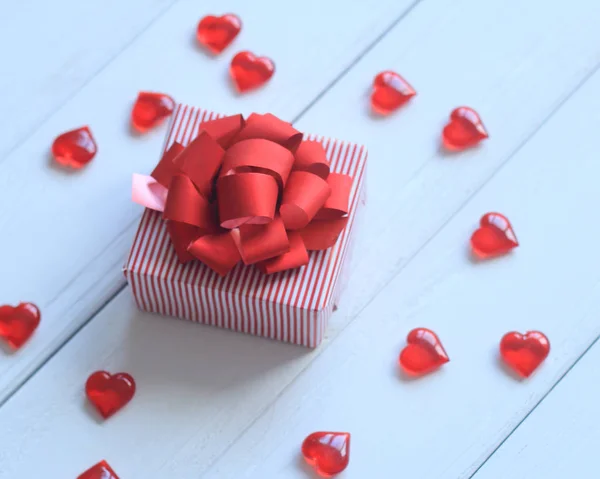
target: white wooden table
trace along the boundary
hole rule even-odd
[[[308,0],[295,4],[280,1],[106,0],[8,1],[0,7],[0,305],[32,300],[43,310],[43,321],[32,340],[16,354],[0,352],[0,479],[73,478],[100,459],[107,459],[121,478],[285,479],[314,477],[298,457],[303,437],[316,429],[352,432],[351,463],[343,478],[597,478],[595,455],[600,439],[598,404],[600,316],[599,176],[600,80],[600,2],[593,0],[384,0],[365,2]],[[128,125],[131,104],[139,90],[164,91],[185,102],[226,113],[267,111],[297,123],[299,129],[364,143],[369,146],[368,202],[349,285],[322,347],[313,351],[137,312],[120,271],[142,210],[129,200],[130,173],[149,171],[157,159],[165,127],[139,138],[130,136]],[[531,379],[517,382],[498,365],[496,344],[506,331],[540,329],[551,339],[551,355]],[[442,371],[414,382],[398,377],[396,359],[409,329],[426,325],[440,335],[452,360]],[[86,377],[96,369],[131,372],[139,390],[131,405],[107,422],[96,421],[83,396]],[[469,260],[466,244],[482,213],[498,210],[510,217],[522,246],[502,260],[476,264]],[[478,109],[492,137],[479,148],[449,157],[439,150],[439,134],[451,109],[464,104]],[[48,151],[55,134],[83,124],[91,125],[99,145],[99,156],[82,171],[71,175],[50,165]],[[373,76],[385,68],[399,71],[419,94],[405,109],[382,121],[369,115],[368,95]],[[242,96],[233,95],[227,77],[228,61],[241,48],[274,58],[278,70],[267,88]],[[194,43],[196,23],[204,14],[236,12],[245,26],[232,47],[215,59],[203,54]]]

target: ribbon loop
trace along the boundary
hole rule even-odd
[[[252,113],[246,121],[245,125],[236,137],[234,143],[250,139],[264,139],[278,144],[294,152],[300,144],[302,140],[302,134],[294,128],[291,124],[284,121],[271,114],[260,114]]]
[[[296,232],[289,232],[288,237],[290,246],[289,251],[274,258],[268,259],[256,265],[264,274],[270,274],[300,267],[308,264],[309,260],[308,252],[300,234]]]
[[[132,200],[136,203],[140,204],[145,207],[156,211],[163,212],[168,193],[168,189],[156,181],[153,177],[137,174],[134,173],[132,181]]]
[[[273,220],[275,214],[278,191],[277,183],[271,176],[258,173],[242,173],[221,177],[217,183],[217,196],[219,211],[219,216],[221,227],[229,229],[236,228],[244,224],[264,224]]]
[[[272,222],[264,225],[244,225],[239,228],[240,238],[240,253],[245,264],[252,264],[281,255],[289,250],[290,245],[283,222],[280,217],[276,217]]]
[[[330,248],[336,243],[339,236],[346,226],[349,217],[340,218],[331,220],[316,220],[312,222],[306,227],[298,231],[304,242],[306,249],[310,251],[317,250],[324,250]]]
[[[302,142],[296,151],[295,156],[294,170],[307,171],[316,175],[326,180],[330,172],[330,167],[327,159],[325,150],[320,142],[312,140],[308,140]]]
[[[349,198],[352,186],[352,178],[349,176],[344,174],[332,173],[327,177],[327,182],[331,190],[331,194],[327,199],[321,210],[316,214],[315,219],[329,220],[341,217],[348,214],[348,208]]]
[[[202,230],[198,227],[176,221],[167,221],[167,230],[179,261],[184,264],[194,259],[194,258],[188,251],[189,245],[201,235]]]
[[[219,234],[211,234],[200,237],[189,246],[188,251],[189,253],[204,263],[220,275],[225,276],[241,259],[238,249],[230,232]]]
[[[206,197],[210,196],[213,185],[213,180],[219,169],[222,163],[225,152],[213,137],[203,130],[174,160],[173,162],[183,174],[187,175],[201,193]]]
[[[326,201],[331,193],[331,189],[325,180],[311,173],[299,171],[294,171],[291,175],[284,191],[282,202],[280,208],[280,213],[287,229],[294,230],[304,228],[313,218]]]
[[[199,227],[208,228],[212,223],[210,207],[208,202],[196,189],[192,182],[187,176],[181,175],[177,175],[172,178],[164,210],[163,217],[168,220],[176,221]]]
[[[151,174],[151,175],[155,180],[166,188],[168,188],[172,177],[179,172],[173,161],[184,149],[183,145],[175,141],[168,150],[163,155],[161,159]]]
[[[229,148],[235,138],[244,126],[245,122],[242,115],[238,113],[238,115],[229,116],[203,122],[200,126],[200,130],[207,133],[224,149]]]
[[[219,176],[225,176],[241,172],[256,171],[273,176],[280,187],[284,186],[291,171],[294,162],[294,158],[290,151],[281,146],[276,143],[263,139],[249,139],[237,143],[227,150],[223,162],[223,167]]]

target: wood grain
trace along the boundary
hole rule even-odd
[[[419,5],[343,78],[299,121],[299,128],[368,142],[370,151],[368,212],[351,281],[325,346],[313,353],[285,345],[135,312],[126,290],[105,308],[0,409],[0,430],[6,433],[0,452],[0,478],[33,477],[46,465],[62,477],[72,477],[104,456],[123,477],[140,478],[159,473],[171,477],[234,478],[307,477],[297,453],[302,438],[314,429],[347,429],[354,435],[352,463],[344,477],[386,477],[390,474],[429,478],[469,477],[600,333],[591,313],[596,305],[599,259],[594,234],[586,235],[571,249],[572,231],[591,222],[596,209],[594,128],[598,121],[600,77],[584,82],[597,68],[600,50],[593,37],[599,6],[575,4],[568,11],[557,4],[531,2],[506,9],[506,2],[455,2],[425,2]],[[518,383],[497,364],[497,341],[508,329],[542,329],[551,339],[554,353],[531,381]],[[138,379],[139,393],[129,407],[110,421],[99,425],[87,409],[81,392],[86,375],[98,368],[129,371]],[[438,331],[452,360],[441,372],[417,382],[398,377],[396,357],[410,328],[424,325]],[[500,210],[511,218],[522,246],[506,259],[483,264],[472,264],[465,246],[482,213]],[[463,102],[479,110],[493,138],[477,150],[449,158],[438,151],[437,137],[449,110]],[[366,111],[368,85],[375,71],[397,68],[420,92],[409,108],[386,120],[371,119]],[[126,199],[117,198],[101,219],[118,218]],[[116,198],[125,186],[118,184],[110,191]],[[77,455],[63,444],[77,443]],[[227,96],[217,89],[214,102]],[[160,33],[175,32],[174,23]],[[134,57],[149,49],[144,43]],[[149,33],[155,42],[164,35]]]
[[[44,465],[68,478],[103,456],[124,476],[136,478],[159,473],[168,477],[286,477],[306,477],[306,469],[298,459],[298,445],[306,434],[316,429],[345,429],[353,432],[352,463],[345,477],[383,477],[391,472],[414,478],[468,477],[600,333],[594,314],[598,307],[599,253],[594,247],[595,235],[585,235],[570,255],[562,254],[571,242],[571,234],[593,214],[596,196],[594,130],[600,109],[600,75],[595,75],[402,271],[337,339],[319,354],[272,342],[136,312],[125,290],[0,409],[0,428],[8,439],[0,450],[1,477],[34,477]],[[130,371],[138,381],[138,394],[127,408],[107,423],[98,423],[85,404],[82,387],[87,374],[98,368]],[[511,329],[541,329],[552,339],[552,354],[530,381],[517,381],[498,364],[497,345],[502,334]],[[435,375],[411,381],[398,374],[396,359],[409,328],[425,325],[439,333],[452,361]],[[465,244],[481,213],[493,208],[504,212],[512,219],[522,246],[508,257],[486,263],[472,263]],[[571,271],[575,263],[577,272],[566,281],[554,271]],[[64,443],[78,443],[76,456]],[[583,139],[574,147],[573,138]]]
[[[339,2],[307,1],[292,16],[285,3],[268,0],[257,2],[230,1],[228,6],[245,20],[243,32],[227,52],[215,59],[207,55],[195,44],[196,21],[204,14],[221,10],[222,4],[214,0],[200,7],[193,1],[177,2],[38,128],[31,136],[0,163],[0,230],[12,232],[0,238],[0,264],[10,279],[2,286],[2,303],[35,302],[43,311],[43,322],[27,349],[9,357],[0,357],[0,401],[11,393],[50,355],[125,284],[120,268],[128,251],[141,210],[130,201],[131,173],[149,171],[156,162],[163,140],[164,128],[143,137],[136,137],[129,132],[130,105],[140,89],[167,91],[178,99],[227,113],[234,112],[270,111],[286,119],[294,119],[343,71],[417,0],[386,0],[375,5],[355,4],[344,9],[343,28],[339,27]],[[60,170],[51,165],[48,151],[55,134],[82,124],[89,124],[99,145],[99,155],[83,171],[71,173]],[[275,58],[278,72],[267,88],[240,97],[234,93],[228,77],[228,64],[233,53],[242,47]],[[12,89],[19,80],[13,77]],[[305,41],[309,30],[311,42]]]
[[[117,0],[75,2],[71,0],[57,0],[50,2],[20,0],[16,2],[7,2],[0,7],[0,96],[2,100],[2,114],[0,118],[0,163],[9,152],[22,143],[95,76],[171,6],[178,0],[133,0],[125,2]]]
[[[367,179],[368,207],[357,268],[361,273],[350,287],[362,293],[346,295],[346,311],[354,314],[365,306],[365,301],[389,282],[440,229],[464,203],[494,175],[599,65],[600,51],[588,41],[595,27],[586,19],[600,12],[600,5],[579,5],[567,13],[559,4],[511,3],[511,9],[503,2],[466,2],[426,2],[421,4],[368,55],[298,123],[299,127],[342,138],[354,138],[368,146],[370,159]],[[370,73],[389,68],[398,71],[417,89],[418,95],[401,113],[383,120],[367,115]],[[451,110],[460,105],[469,105],[479,112],[492,137],[479,147],[456,156],[440,151],[439,136]],[[358,105],[348,100],[352,95],[363,100]]]
[[[595,129],[600,119],[600,73],[596,75],[499,171],[375,298],[328,348],[278,397],[211,468],[201,477],[208,479],[279,477],[305,478],[305,468],[298,465],[298,447],[305,436],[316,430],[341,430],[353,433],[352,462],[345,477],[417,477],[425,479],[468,478],[543,397],[600,334],[597,312],[600,305],[600,254],[595,247],[596,234],[577,234],[582,231],[596,231],[589,221],[597,207]],[[498,342],[508,330],[542,330],[552,341],[552,353],[529,381],[518,381],[498,361]],[[438,333],[452,361],[437,373],[414,381],[398,372],[397,357],[411,328],[426,326]],[[466,244],[482,213],[497,210],[509,215],[522,245],[512,254],[496,261],[478,263],[471,259]],[[185,475],[193,458],[200,452],[193,439],[179,455],[162,467],[166,474]],[[574,233],[578,246],[573,249]]]
[[[534,477],[557,479],[568,477],[594,477],[597,473],[597,446],[600,439],[600,419],[597,413],[598,403],[597,385],[600,380],[600,373],[597,366],[600,360],[600,348],[597,342],[556,387],[475,475],[473,479],[494,479],[500,477],[508,477],[516,479],[528,479]],[[600,305],[597,301],[589,315],[596,316]],[[591,317],[589,321],[597,321],[595,317]]]

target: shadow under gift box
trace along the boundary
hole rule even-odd
[[[139,225],[124,271],[138,308],[145,311],[175,317],[314,348],[320,344],[324,337],[328,321],[337,305],[346,281],[352,240],[357,228],[357,219],[365,199],[365,174],[367,151],[364,146],[313,135],[305,135],[304,139],[322,142],[329,162],[331,172],[347,174],[353,179],[349,197],[348,222],[334,246],[322,251],[309,251],[309,264],[298,268],[267,275],[263,273],[254,265],[239,263],[225,276],[221,276],[199,261],[180,264],[168,235],[166,222],[160,212],[146,209]],[[222,115],[179,104],[171,122],[164,150],[168,150],[175,141],[186,147],[199,133],[202,121],[209,121]]]

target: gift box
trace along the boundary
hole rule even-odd
[[[324,337],[328,321],[337,304],[346,279],[346,270],[359,213],[364,202],[364,185],[367,150],[360,145],[312,135],[304,135],[273,115],[223,116],[185,105],[178,105],[171,121],[162,157],[151,176],[134,175],[133,200],[147,207],[141,219],[124,271],[137,306],[142,310],[310,347],[317,347]]]

